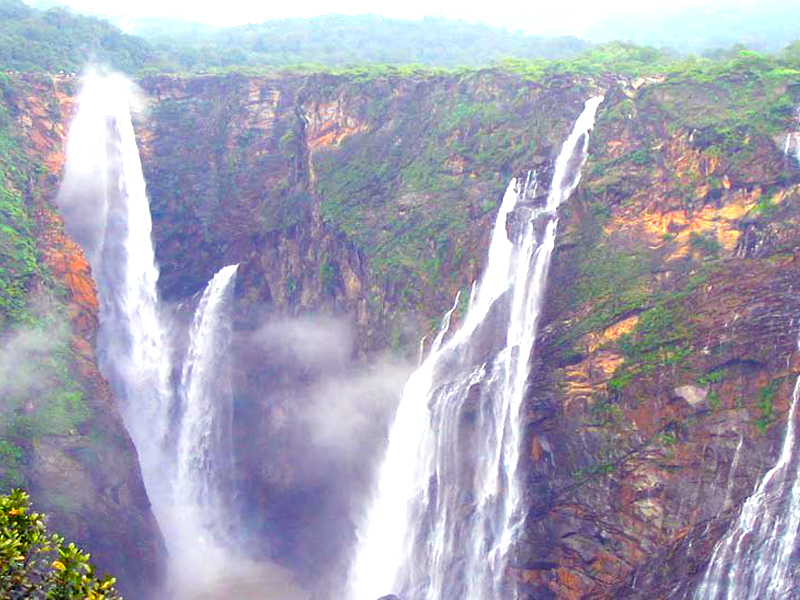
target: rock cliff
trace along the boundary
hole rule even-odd
[[[144,146],[166,294],[177,298],[196,291],[223,262],[245,261],[239,286],[240,316],[260,305],[289,314],[320,310],[349,315],[357,327],[360,356],[387,346],[411,355],[421,334],[430,332],[459,289],[466,293],[481,267],[493,213],[508,178],[535,168],[546,181],[561,140],[589,94],[605,91],[582,184],[563,215],[529,401],[529,527],[511,573],[534,598],[660,597],[680,581],[686,595],[735,510],[775,459],[799,362],[795,352],[799,303],[792,292],[800,276],[794,251],[798,240],[799,166],[782,152],[785,135],[793,129],[797,91],[744,61],[714,79],[688,74],[634,81],[581,77],[532,82],[505,72],[481,72],[465,76],[358,80],[332,76],[249,78],[150,79],[143,83],[155,102]],[[258,396],[253,386],[241,398]]]
[[[459,290],[463,295],[455,319],[466,309],[470,287],[482,267],[495,210],[509,178],[533,169],[547,182],[559,147],[587,97],[604,92],[581,185],[563,210],[527,404],[527,528],[509,571],[530,598],[688,597],[729,520],[775,460],[800,359],[796,352],[798,264],[800,166],[783,152],[800,92],[786,76],[745,58],[716,73],[688,72],[640,81],[608,76],[562,75],[537,80],[499,69],[462,74],[383,77],[319,75],[149,77],[139,82],[151,100],[149,118],[136,124],[150,194],[163,297],[178,304],[194,296],[223,264],[241,263],[236,289],[236,382],[237,472],[257,546],[318,583],[336,582],[352,532],[353,502],[348,485],[363,492],[370,472],[352,465],[369,462],[387,422],[376,420],[377,435],[354,460],[310,475],[307,455],[314,442],[314,424],[292,429],[306,392],[335,371],[347,371],[388,349],[396,357],[416,356],[420,337],[431,333]],[[96,301],[87,266],[44,201],[53,188],[63,128],[36,109],[36,98],[70,100],[43,85],[16,104],[15,122],[28,128],[27,143],[46,140],[33,155],[51,171],[27,193],[34,208],[43,263],[54,273],[71,325],[72,370],[96,416],[35,450],[30,465],[45,497],[64,487],[45,473],[70,471],[59,456],[96,461],[107,454],[76,449],[103,436],[127,447],[114,461],[133,457],[93,357]],[[323,316],[353,328],[353,345],[342,344],[337,360],[303,363],[281,342],[263,343],[265,323]],[[108,465],[124,485],[91,480],[102,491],[74,506],[133,511],[147,535],[108,529],[113,535],[157,544],[136,466]]]

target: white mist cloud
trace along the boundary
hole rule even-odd
[[[321,449],[334,452],[342,459],[348,461],[362,461],[366,458],[362,452],[368,448],[374,450],[380,448],[385,440],[388,424],[399,400],[403,384],[407,380],[410,371],[408,366],[386,361],[379,361],[362,370],[328,377],[312,388],[307,404],[303,408],[301,416],[309,428],[312,442]]]
[[[133,83],[122,75],[110,73],[104,66],[90,66],[83,75],[78,109],[70,125],[66,151],[67,158],[56,202],[65,220],[67,232],[78,242],[94,269],[98,268],[100,249],[104,241],[108,224],[109,203],[108,196],[111,190],[119,185],[115,178],[119,174],[109,170],[108,147],[114,140],[109,139],[108,121],[113,118],[109,108],[115,104],[109,100],[109,94],[120,94],[129,101],[132,114],[142,117],[146,115],[147,105],[144,93]]]
[[[347,320],[324,316],[274,319],[259,329],[252,340],[267,349],[270,356],[307,377],[283,395],[289,397],[291,420],[287,427],[304,430],[302,438],[311,443],[325,465],[337,463],[341,466],[349,465],[353,468],[374,458],[374,452],[383,448],[388,428],[401,394],[403,385],[411,371],[411,366],[388,356],[375,357],[367,364],[355,364],[353,360],[355,339],[352,325]]]
[[[309,600],[309,593],[303,590],[295,580],[291,571],[268,561],[256,561],[236,555],[233,551],[227,549],[201,555],[193,556],[191,576],[175,582],[170,595],[171,600]]]
[[[320,315],[285,319],[271,320],[255,333],[252,340],[263,347],[278,351],[286,358],[293,358],[309,369],[323,370],[330,372],[344,368],[352,356],[354,338],[352,326],[344,320]]]
[[[31,328],[18,329],[10,334],[0,345],[0,398],[9,397],[20,399],[37,395],[47,390],[52,384],[42,373],[42,364],[57,347],[65,342],[65,329],[58,327],[45,329]]]

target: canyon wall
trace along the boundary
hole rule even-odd
[[[136,125],[151,202],[162,295],[179,314],[221,266],[241,262],[236,287],[234,408],[238,438],[236,475],[244,493],[236,500],[250,520],[255,548],[295,568],[319,585],[334,584],[345,563],[358,501],[363,498],[402,375],[459,291],[463,292],[455,319],[465,312],[471,284],[481,270],[495,212],[508,179],[534,169],[548,182],[558,149],[587,97],[604,92],[581,184],[562,212],[527,407],[526,476],[530,510],[511,573],[531,598],[687,597],[732,516],[776,458],[800,357],[795,353],[800,305],[793,292],[800,279],[797,257],[800,170],[794,156],[783,153],[800,93],[787,77],[744,59],[717,74],[682,73],[649,80],[572,74],[541,79],[495,70],[436,76],[313,75],[150,77],[139,82],[150,99],[149,117]],[[126,479],[126,495],[93,493],[74,501],[77,532],[88,508],[121,497],[114,509],[132,511],[150,533],[136,537],[108,526],[109,537],[156,541],[136,465],[105,465],[97,460],[134,460],[93,357],[96,300],[88,268],[48,204],[55,186],[71,89],[47,84],[16,101],[11,121],[26,134],[32,162],[47,165],[25,198],[37,217],[38,253],[62,284],[57,295],[70,312],[74,366],[94,412],[85,424],[51,438],[61,444],[93,443],[95,430],[129,448],[124,452],[57,451],[94,462],[94,489],[106,489],[108,478]],[[318,385],[343,372],[361,374],[378,360],[392,367],[398,383],[368,389],[383,398],[367,411],[369,437],[312,465],[308,455],[327,448],[318,435],[328,422],[304,419],[304,399],[336,406],[332,390],[318,395]],[[341,347],[314,361],[280,337],[302,324],[341,333]],[[19,465],[45,497],[63,487],[33,467],[57,464],[48,443]],[[30,276],[24,291],[32,298],[38,276]],[[41,507],[68,515],[53,502]]]
[[[465,309],[470,284],[480,272],[493,213],[508,179],[535,168],[547,182],[558,146],[587,96],[605,91],[581,187],[564,210],[529,399],[528,528],[511,573],[533,597],[658,597],[679,582],[687,595],[725,525],[776,457],[799,360],[795,352],[799,303],[792,293],[799,275],[794,249],[797,241],[798,164],[783,152],[786,137],[795,127],[796,90],[745,59],[714,78],[689,73],[649,79],[567,77],[536,81],[494,70],[455,77],[353,79],[333,76],[172,79],[159,78],[142,82],[155,102],[144,145],[167,297],[193,293],[220,264],[243,260],[239,297],[240,328],[246,329],[257,306],[285,315],[320,311],[347,316],[354,324],[360,358],[387,347],[401,355],[414,356],[420,336],[431,333],[459,289]],[[274,410],[276,377],[253,378],[239,390],[249,406],[259,397]],[[280,482],[264,473],[265,487],[293,486],[291,458]],[[282,456],[273,430],[263,446]],[[277,413],[292,414],[290,400]]]

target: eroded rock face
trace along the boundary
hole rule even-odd
[[[537,598],[689,598],[727,524],[777,457],[800,358],[796,354],[799,268],[793,253],[800,235],[798,169],[793,163],[786,172],[783,155],[767,136],[747,131],[743,144],[727,153],[698,141],[700,134],[676,120],[665,107],[678,96],[685,98],[681,119],[690,123],[704,88],[678,90],[655,84],[625,97],[610,95],[597,120],[586,174],[573,205],[566,210],[560,248],[554,259],[548,308],[534,370],[530,409],[529,522],[513,569],[526,595]]]
[[[317,310],[349,315],[356,321],[360,355],[389,347],[411,355],[417,352],[418,332],[435,330],[434,320],[461,290],[465,298],[483,263],[494,211],[511,176],[524,176],[529,169],[539,169],[545,180],[563,137],[597,83],[555,79],[545,83],[526,82],[517,77],[497,74],[463,81],[452,78],[386,77],[364,83],[337,76],[151,78],[140,82],[152,99],[150,118],[141,124],[139,137],[153,213],[157,257],[162,268],[160,286],[166,299],[180,300],[202,288],[215,270],[227,263],[241,262],[239,296],[248,308],[270,307],[291,315]]]
[[[152,78],[141,83],[152,99],[150,119],[136,124],[153,208],[154,232],[165,298],[179,303],[199,291],[222,265],[241,262],[236,292],[238,474],[250,496],[245,503],[264,546],[327,590],[346,566],[343,550],[352,536],[353,500],[326,478],[308,461],[316,422],[291,425],[327,369],[298,359],[279,344],[254,344],[265,325],[321,314],[352,327],[354,342],[331,363],[342,372],[388,348],[409,357],[462,289],[464,300],[482,265],[495,208],[509,178],[535,167],[547,182],[559,145],[587,96],[605,90],[581,185],[564,208],[526,406],[528,522],[509,572],[529,598],[689,597],[718,539],[778,452],[792,387],[800,366],[795,350],[798,318],[800,174],[768,133],[746,122],[732,135],[707,115],[730,111],[725,94],[703,82],[654,78],[635,82],[557,79],[532,83],[506,73],[484,72],[468,77],[389,77],[364,83],[332,76]],[[110,400],[93,358],[96,301],[85,264],[46,209],[39,214],[47,263],[66,287],[76,367],[103,415],[110,415]],[[98,483],[74,456],[96,456],[84,447],[88,429],[38,443],[35,456],[41,480],[59,491],[56,472],[69,473],[69,481],[102,490],[93,505],[102,515],[130,511],[141,516],[139,540],[155,543],[140,484],[126,463],[107,464],[117,475]],[[33,111],[20,121],[34,140],[51,138],[55,127]],[[368,485],[368,471],[348,471],[357,488]],[[93,539],[78,516],[64,525]],[[120,448],[130,442],[108,416]],[[330,543],[315,545],[312,532],[325,532]],[[58,165],[58,157],[39,152],[47,164]],[[132,535],[111,525],[102,523],[118,536]],[[388,424],[375,418],[376,432]]]
[[[63,222],[52,207],[63,162],[66,127],[72,112],[75,82],[68,78],[22,77],[9,83],[5,98],[15,121],[11,126],[28,161],[47,168],[31,171],[27,188],[20,190],[34,225],[33,234],[40,253],[40,272],[28,290],[32,324],[10,324],[3,338],[35,340],[23,348],[36,376],[47,383],[20,388],[17,393],[29,394],[14,415],[26,417],[29,429],[22,430],[11,412],[2,414],[4,430],[23,450],[22,483],[30,491],[35,508],[49,515],[49,527],[90,553],[100,572],[108,572],[118,578],[118,589],[130,599],[150,598],[164,577],[165,547],[141,478],[136,451],[126,431],[107,384],[98,369],[95,345],[98,326],[98,299],[90,267],[79,246],[64,231]],[[4,407],[16,400],[12,394],[2,398]],[[47,332],[39,335],[40,319],[47,323]]]
[[[355,522],[364,503],[403,381],[420,349],[420,335],[435,332],[441,315],[461,290],[460,314],[466,309],[470,286],[480,271],[498,204],[512,174],[524,177],[529,168],[538,167],[545,182],[553,159],[593,85],[563,80],[540,85],[513,77],[478,77],[473,81],[439,78],[392,77],[359,84],[345,77],[316,75],[304,77],[153,79],[142,82],[154,102],[140,142],[154,219],[154,235],[164,297],[179,302],[198,291],[221,265],[239,262],[235,317],[237,468],[245,516],[256,547],[277,555],[314,587],[334,590],[343,583]],[[316,326],[324,330],[326,318],[349,331],[338,343],[345,355],[329,363],[293,353],[286,327],[321,315]],[[348,432],[349,444],[329,439],[336,428]],[[494,156],[493,146],[504,146],[508,156]]]
[[[156,238],[165,269],[164,292],[177,297],[198,289],[222,263],[243,261],[238,288],[241,333],[256,325],[264,308],[284,316],[320,311],[348,316],[356,330],[361,358],[388,346],[411,348],[449,306],[458,288],[466,292],[481,268],[495,205],[509,176],[534,167],[547,182],[555,152],[584,100],[603,87],[607,99],[600,109],[581,186],[564,211],[533,371],[529,407],[529,526],[511,571],[529,597],[657,597],[677,576],[688,591],[731,516],[775,458],[796,367],[797,263],[798,167],[788,164],[770,134],[744,128],[736,139],[707,121],[707,84],[656,78],[634,82],[555,80],[537,85],[494,72],[469,80],[390,78],[359,84],[338,77],[247,79],[150,80],[144,86],[157,98],[144,147],[145,165],[156,205]],[[239,389],[253,423],[259,413],[274,436],[291,420],[293,395],[286,368],[264,367]],[[304,489],[296,477],[303,469],[284,453],[269,465],[241,464],[261,498],[293,498]],[[187,264],[179,247],[200,237],[202,250]],[[199,134],[174,115],[192,115]],[[298,364],[299,380],[315,378]],[[436,207],[448,207],[445,220]]]

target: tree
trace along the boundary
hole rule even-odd
[[[21,490],[13,490],[7,495],[0,495],[0,597],[4,600],[121,600],[114,588],[115,578],[96,578],[94,567],[89,562],[90,555],[83,552],[72,543],[67,544],[60,535],[48,535],[43,514],[31,511],[29,495]]]

